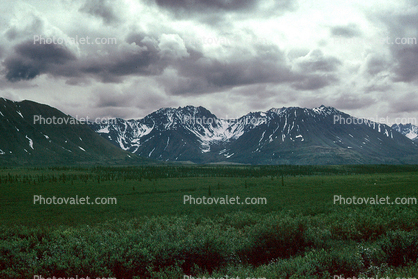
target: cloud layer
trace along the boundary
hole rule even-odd
[[[331,105],[357,115],[373,117],[377,114],[387,116],[418,116],[418,102],[416,88],[418,76],[418,7],[410,1],[386,1],[384,5],[377,5],[378,1],[320,1],[226,0],[145,0],[114,2],[106,0],[88,0],[58,1],[53,6],[41,1],[31,0],[1,4],[0,71],[0,87],[5,96],[13,96],[17,99],[29,99],[50,104],[72,114],[139,118],[154,110],[167,106],[202,105],[216,113],[236,117],[253,110],[266,110],[272,107]],[[53,39],[62,43],[46,43]]]

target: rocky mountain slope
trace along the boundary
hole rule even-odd
[[[148,161],[128,152],[122,150],[101,137],[90,128],[87,124],[78,123],[71,116],[67,115],[56,109],[49,106],[29,101],[15,102],[0,97],[0,165],[75,164],[131,164],[144,163]]]
[[[142,119],[134,120],[117,119],[105,124],[89,124],[96,132],[124,150],[146,157],[164,161],[190,161],[196,163],[216,163],[271,164],[339,164],[386,163],[390,164],[405,163],[418,163],[418,149],[416,144],[397,131],[386,125],[355,118],[334,108],[322,106],[314,109],[294,107],[271,109],[265,112],[252,112],[238,119],[220,119],[203,107],[188,106],[177,108],[164,108],[150,114]]]

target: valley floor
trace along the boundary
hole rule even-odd
[[[109,167],[6,168],[0,170],[0,196],[1,204],[0,223],[0,278],[20,278],[85,276],[92,278],[222,278],[331,278],[366,277],[411,278],[418,277],[418,203],[418,168],[414,166],[383,166],[189,166]],[[79,202],[86,197],[90,197],[91,204]],[[213,204],[197,204],[204,200]],[[222,199],[229,202],[220,204]]]

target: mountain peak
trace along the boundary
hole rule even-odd
[[[418,149],[410,140],[383,124],[377,126],[364,124],[358,125],[335,125],[332,115],[339,115],[344,114],[335,108],[322,105],[312,109],[296,107],[273,108],[265,112],[251,112],[237,119],[219,119],[204,107],[187,106],[183,107],[162,109],[149,115],[142,120],[127,124],[121,123],[111,127],[91,126],[94,130],[120,147],[138,155],[166,161],[191,161],[197,163],[209,163],[227,161],[238,163],[263,164],[332,164],[365,163],[400,163],[403,158],[415,153],[418,159]]]

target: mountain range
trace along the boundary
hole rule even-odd
[[[30,101],[14,102],[0,97],[0,165],[113,164],[145,164],[159,162],[195,163],[254,164],[387,164],[418,163],[418,127],[410,124],[387,125],[353,117],[334,108],[322,106],[313,109],[294,107],[273,108],[264,112],[252,112],[237,119],[220,119],[205,108],[192,106],[160,109],[141,119],[124,120],[119,118],[111,119],[106,123],[84,123],[50,106]]]
[[[149,162],[149,159],[145,159],[120,149],[98,135],[89,126],[58,110],[49,106],[30,101],[14,102],[0,97],[0,165],[46,165],[69,164],[73,165],[78,164],[137,164]],[[42,116],[43,122],[39,121]]]
[[[404,134],[406,130],[350,116],[332,107],[321,106],[313,109],[295,107],[273,108],[265,112],[253,112],[236,119],[220,119],[203,107],[186,106],[177,108],[164,108],[154,112],[141,119],[126,120],[118,118],[102,124],[90,123],[90,127],[103,137],[122,149],[138,155],[162,161],[204,163],[276,164],[385,164],[418,163],[418,145]]]

